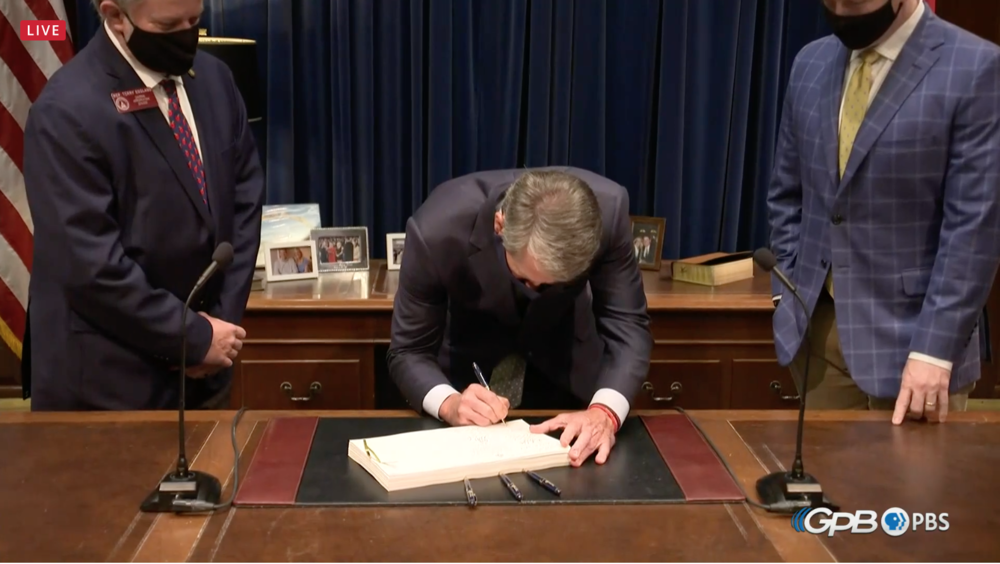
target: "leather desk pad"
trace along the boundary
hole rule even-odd
[[[269,491],[278,488],[288,492],[288,487],[279,480],[258,481],[253,485],[255,466],[262,466],[256,458],[251,464],[245,484],[237,498],[237,504],[245,506],[293,506],[463,505],[467,503],[463,483],[444,484],[393,492],[388,492],[360,466],[348,458],[347,445],[349,440],[439,427],[443,424],[430,418],[318,418],[295,498],[279,499]],[[537,472],[562,489],[560,497],[553,495],[522,473],[513,473],[508,475],[521,491],[523,499],[520,503],[512,497],[498,477],[470,480],[480,505],[516,504],[684,503],[685,497],[639,418],[628,418],[618,435],[616,444],[606,464],[597,466],[592,457],[580,468],[555,468]],[[271,440],[281,441],[280,433],[275,433]],[[536,418],[524,418],[530,423],[542,421]],[[287,481],[294,478],[289,471]]]
[[[318,423],[311,452],[306,464],[297,498],[297,504],[318,505],[368,505],[372,504],[405,505],[446,505],[467,503],[463,483],[445,484],[392,492],[387,492],[362,468],[347,457],[347,441],[352,438],[375,436],[440,427],[442,423],[427,418],[361,419],[321,418]],[[619,433],[616,445],[606,464],[598,465],[591,459],[581,468],[562,467],[537,472],[558,486],[562,491],[560,496],[553,495],[521,473],[513,473],[508,475],[521,491],[524,499],[519,503],[599,503],[669,501],[681,502],[685,499],[680,489],[639,420],[629,420]],[[512,497],[500,479],[496,478],[469,480],[480,504],[515,504],[519,502]],[[525,419],[531,424],[542,419]]]
[[[521,491],[523,498],[521,503],[514,499],[498,477],[470,480],[480,505],[532,504],[621,504],[680,503],[742,501],[743,497],[731,476],[702,437],[685,417],[676,414],[652,417],[629,417],[617,437],[617,442],[606,464],[597,466],[592,457],[580,468],[562,467],[537,472],[562,489],[560,497],[553,495],[520,472],[508,475]],[[463,482],[391,492],[386,492],[368,472],[347,457],[347,444],[350,439],[437,428],[444,424],[429,418],[343,418],[289,417],[270,420],[234,502],[239,506],[351,506],[462,505],[467,504]],[[524,418],[530,423],[543,420],[539,418]]]

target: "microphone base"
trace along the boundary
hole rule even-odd
[[[160,513],[184,513],[204,510],[219,503],[221,498],[222,488],[220,480],[209,474],[196,471],[189,471],[187,476],[179,476],[176,472],[172,472],[165,476],[158,486],[149,494],[140,507],[141,512]]]
[[[760,503],[773,513],[792,514],[803,508],[812,508],[825,507],[837,512],[839,508],[826,498],[818,481],[809,474],[803,474],[801,478],[794,478],[792,472],[775,472],[763,477],[757,481],[756,487]]]

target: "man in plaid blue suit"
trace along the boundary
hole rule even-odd
[[[807,45],[796,57],[786,94],[768,200],[772,247],[781,267],[798,289],[808,309],[807,314],[774,278],[774,333],[778,358],[799,381],[808,361],[809,407],[824,409],[894,409],[893,423],[901,424],[905,417],[943,420],[949,410],[962,410],[980,375],[978,319],[990,292],[1000,258],[1000,48],[940,19],[919,0],[823,0],[834,34]],[[813,354],[802,345],[808,325]]]

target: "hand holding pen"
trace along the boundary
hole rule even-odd
[[[455,426],[469,425],[488,426],[504,421],[509,408],[509,401],[495,394],[485,385],[477,366],[473,366],[482,385],[469,385],[462,394],[455,393],[446,398],[439,408],[438,416],[450,425]]]
[[[473,369],[476,376],[479,382],[486,390],[492,394],[488,384],[485,379],[477,363],[473,362]],[[493,395],[499,399],[502,399],[505,404],[503,411],[503,415],[497,414],[505,426],[506,408],[509,404],[505,398]],[[495,414],[496,412],[495,408],[494,410]]]

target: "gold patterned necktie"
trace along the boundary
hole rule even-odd
[[[881,56],[876,52],[870,49],[861,55],[862,63],[853,74],[850,80],[844,97],[839,136],[839,165],[840,177],[843,177],[858,132],[862,124],[869,105],[869,101],[873,79],[872,66]]]
[[[867,112],[873,80],[872,66],[881,56],[873,50],[867,50],[860,57],[862,62],[851,77],[844,97],[839,134],[839,178],[843,178],[853,147],[856,138]],[[832,298],[834,294],[833,286],[832,265],[825,280],[826,289]]]
[[[526,363],[523,357],[515,352],[506,357],[493,369],[489,382],[490,390],[499,396],[507,398],[510,403],[510,409],[515,409],[520,405],[522,398],[524,379],[526,368]]]

